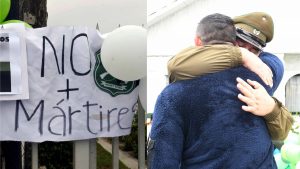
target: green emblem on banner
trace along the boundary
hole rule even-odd
[[[101,49],[95,53],[96,61],[95,67],[94,70],[94,79],[95,83],[99,89],[108,93],[113,97],[122,94],[127,94],[131,92],[137,87],[138,83],[138,81],[128,81],[126,82],[115,78],[106,71],[101,61]]]

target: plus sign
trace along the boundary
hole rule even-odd
[[[67,79],[67,85],[66,89],[62,90],[57,90],[57,92],[66,92],[67,94],[67,100],[69,100],[69,92],[71,91],[75,91],[80,89],[78,88],[69,88],[69,79]]]

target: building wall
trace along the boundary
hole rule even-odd
[[[300,22],[298,22],[298,16],[300,16],[300,10],[298,10],[297,0],[289,0],[289,4],[282,1],[272,1],[272,5],[270,1],[250,0],[252,1],[230,0],[225,1],[221,0],[197,0],[184,8],[155,23],[148,26],[148,51],[149,55],[173,55],[181,49],[190,45],[193,45],[193,40],[197,23],[206,15],[214,13],[221,13],[232,17],[250,12],[261,11],[269,13],[273,18],[275,25],[275,32],[273,41],[267,46],[266,50],[276,53],[299,53],[300,49],[297,44],[300,37]],[[240,8],[233,8],[238,7]]]
[[[147,58],[147,65],[152,65],[147,67],[147,109],[148,113],[152,113],[154,109],[155,104],[157,97],[167,84],[167,61],[168,61],[170,57],[164,56],[153,56]]]

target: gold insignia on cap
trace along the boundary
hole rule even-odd
[[[260,33],[261,32],[256,29],[253,29],[253,34],[258,36]]]

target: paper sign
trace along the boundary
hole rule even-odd
[[[1,70],[0,75],[1,84],[0,91],[0,100],[10,100],[27,99],[29,98],[28,83],[27,62],[25,41],[24,34],[25,30],[24,25],[18,24],[13,27],[14,28],[9,28],[5,27],[0,30],[0,70]]]
[[[79,140],[100,137],[113,137],[130,134],[133,116],[136,111],[138,94],[138,83],[134,81],[132,82],[126,82],[113,78],[104,68],[101,61],[101,45],[103,40],[98,34],[96,30],[83,27],[53,27],[55,28],[26,29],[26,39],[28,66],[29,90],[30,97],[29,100],[6,101],[0,101],[0,140],[30,141],[34,142],[53,141]]]

